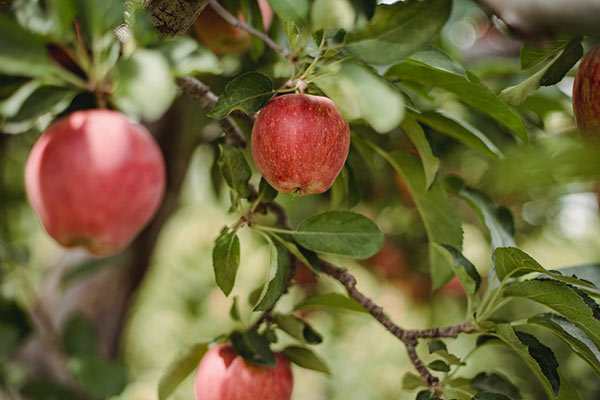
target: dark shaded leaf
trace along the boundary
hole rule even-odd
[[[254,330],[244,332],[236,331],[231,333],[230,338],[235,352],[246,360],[259,366],[272,367],[276,364],[275,356],[269,347],[269,341],[264,337],[260,335]]]
[[[62,338],[65,353],[71,356],[90,356],[98,354],[98,339],[96,329],[89,319],[82,314],[76,313],[69,318],[63,329]]]
[[[69,361],[69,369],[82,387],[86,392],[100,398],[106,398],[120,394],[127,384],[127,376],[125,368],[119,363],[92,356],[85,356],[76,358]]]
[[[235,231],[232,231],[221,236],[216,240],[212,255],[213,261],[213,265],[215,273],[216,283],[226,296],[230,294],[235,282],[235,280],[240,261],[240,243]]]
[[[273,320],[281,330],[285,332],[296,339],[308,344],[318,344],[322,342],[322,336],[316,331],[306,322],[292,315],[286,315],[277,313],[273,315]]]
[[[566,343],[575,353],[592,367],[597,376],[600,376],[600,350],[596,344],[592,341],[586,333],[575,324],[564,317],[551,313],[542,313],[528,319],[527,324],[532,326],[541,327],[548,330]]]
[[[221,175],[231,189],[243,198],[247,198],[251,193],[248,186],[249,180],[252,174],[251,170],[241,150],[232,146],[223,144],[219,144],[220,154],[217,164],[220,170]]]
[[[512,400],[521,400],[522,398],[519,389],[504,376],[497,373],[488,374],[484,372],[478,374],[471,380],[470,385],[474,388],[481,391],[486,392],[501,394]]]

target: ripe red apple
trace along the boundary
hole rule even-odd
[[[260,112],[252,130],[252,154],[257,167],[265,179],[279,192],[304,194],[321,193],[330,188],[343,166],[349,152],[350,136],[349,126],[331,100],[325,97],[302,94],[289,94],[273,98]]]
[[[251,44],[249,34],[245,31],[235,27],[225,20],[219,15],[208,5],[201,13],[196,21],[194,26],[196,35],[214,54],[221,55],[232,52],[242,52],[248,50]],[[265,30],[268,30],[273,18],[273,13],[267,1],[265,0],[258,0],[258,5],[260,9]],[[237,16],[240,20],[245,21],[241,14]]]
[[[198,368],[195,378],[195,400],[289,400],[292,394],[293,380],[289,361],[281,354],[275,352],[276,362],[275,367],[261,367],[248,362],[236,354],[230,344],[223,344],[211,348],[204,356]]]
[[[89,110],[76,112],[57,122],[44,132],[32,148],[25,167],[25,180],[27,193],[32,205],[48,234],[64,247],[83,246],[93,254],[104,256],[116,253],[130,243],[156,212],[165,191],[165,164],[159,147],[151,135],[143,126],[130,122],[119,112],[104,110]]]
[[[574,114],[578,129],[583,137],[595,142],[600,142],[600,44],[590,50],[581,61],[576,74],[573,89],[572,101]]]

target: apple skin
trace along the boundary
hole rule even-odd
[[[214,53],[218,55],[222,55],[235,52],[244,52],[250,48],[251,43],[249,34],[245,31],[232,25],[215,12],[210,6],[206,6],[199,16],[195,23],[194,28],[197,37]],[[266,0],[258,0],[258,5],[260,9],[264,27],[267,31],[273,19],[273,12]],[[245,21],[241,13],[238,17],[240,20]]]
[[[130,122],[119,112],[104,110],[87,110],[76,112],[59,121],[46,130],[34,145],[29,155],[25,169],[25,185],[30,202],[48,234],[65,247],[82,246],[94,255],[103,256],[114,254],[127,246],[155,214],[161,202],[165,189],[165,165],[161,150],[151,135],[143,126]]]
[[[330,188],[341,170],[348,155],[350,140],[349,126],[331,100],[325,97],[302,94],[289,94],[273,98],[260,112],[252,130],[252,154],[257,167],[265,179],[277,190],[284,193],[313,194],[321,193]]]
[[[195,377],[195,400],[290,400],[293,386],[293,379],[289,361],[281,354],[275,352],[276,362],[275,367],[263,367],[252,364],[237,355],[229,344],[221,344],[210,349],[202,358]]]
[[[574,82],[572,100],[574,114],[577,126],[581,134],[584,138],[596,143],[600,143],[600,44],[590,50],[583,58],[578,68]]]

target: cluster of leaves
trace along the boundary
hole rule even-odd
[[[118,109],[132,118],[152,121],[158,119],[172,103],[177,93],[173,77],[202,73],[219,73],[223,70],[215,56],[191,38],[176,37],[160,40],[150,18],[140,1],[126,2],[115,0],[104,1],[50,0],[43,6],[38,0],[15,0],[6,14],[0,14],[0,129],[6,133],[21,133],[32,129],[43,130],[58,116],[67,110],[77,96],[88,100],[80,102],[89,108],[107,106]],[[122,44],[114,31],[126,22],[129,29],[124,31]],[[129,19],[124,20],[126,10]]]
[[[286,58],[276,54],[287,67],[286,85],[276,88],[281,74],[250,71],[229,81],[208,117],[221,120],[237,109],[249,114],[257,113],[274,95],[306,87],[309,93],[322,94],[333,100],[352,127],[352,155],[330,192],[336,209],[308,217],[294,229],[261,225],[251,219],[257,210],[274,201],[278,193],[261,179],[256,194],[250,184],[254,173],[243,150],[219,142],[216,167],[231,192],[231,211],[240,214],[240,223],[224,228],[215,241],[213,260],[216,282],[225,295],[231,294],[242,259],[238,230],[245,224],[264,238],[270,248],[270,262],[264,284],[250,295],[248,301],[255,312],[270,311],[285,292],[292,267],[289,259],[297,259],[319,274],[319,254],[365,259],[379,251],[385,237],[373,221],[350,210],[362,199],[355,177],[358,160],[373,171],[382,160],[402,179],[415,204],[428,239],[429,264],[434,288],[440,288],[456,274],[465,288],[469,300],[466,318],[480,336],[476,348],[499,343],[516,352],[531,369],[550,398],[577,398],[577,392],[560,373],[554,352],[534,335],[540,328],[555,334],[598,373],[600,369],[600,310],[593,297],[600,293],[595,280],[586,278],[595,266],[580,266],[563,274],[547,270],[515,246],[513,215],[482,192],[467,185],[459,176],[441,176],[441,161],[429,133],[439,134],[493,161],[506,157],[497,139],[464,118],[464,114],[440,109],[432,93],[442,92],[470,113],[484,115],[506,139],[525,144],[531,137],[519,109],[537,88],[558,83],[582,55],[581,38],[561,38],[545,50],[527,43],[521,51],[521,66],[528,72],[536,68],[528,79],[495,95],[480,79],[442,50],[436,39],[451,15],[451,0],[409,0],[381,6],[374,1],[325,0],[269,0],[279,20],[270,31],[291,54]],[[173,78],[201,73],[219,74],[223,71],[218,59],[188,37],[159,39],[141,3],[116,0],[48,0],[43,8],[37,0],[14,0],[11,17],[0,14],[0,128],[9,134],[44,129],[55,117],[68,110],[77,96],[91,96],[91,105],[116,107],[131,117],[158,120],[177,95]],[[239,355],[262,367],[275,364],[271,346],[275,343],[282,332],[299,342],[281,351],[299,366],[330,374],[326,363],[307,346],[321,343],[323,337],[309,324],[292,313],[305,307],[320,307],[365,312],[359,303],[338,293],[320,293],[300,301],[289,314],[275,312],[258,328],[244,324],[236,296],[229,314],[239,327],[213,340],[230,341]],[[73,317],[64,332],[65,353],[73,358],[69,365],[84,390],[99,398],[120,392],[125,382],[121,367],[99,358],[92,327],[81,317]],[[489,370],[468,379],[455,376],[467,360],[450,353],[444,343],[438,340],[428,343],[433,360],[427,368],[441,374],[440,390],[447,399],[521,399],[520,391],[505,377]],[[485,285],[476,267],[462,255],[461,218],[449,195],[464,201],[476,214],[491,238],[495,268],[491,279]],[[210,344],[198,343],[176,359],[161,381],[158,397],[166,399],[195,368]],[[496,312],[506,301],[531,300],[553,310],[518,321],[494,319]],[[0,324],[0,331],[15,344],[28,332]],[[263,28],[256,7],[238,7],[253,26]],[[421,378],[408,373],[403,380],[405,389],[423,388]],[[404,134],[417,155],[398,150],[397,132]],[[256,61],[266,51],[263,42],[253,38],[252,56]],[[114,34],[125,21],[130,36],[121,43]],[[441,394],[422,389],[416,399],[432,399]]]

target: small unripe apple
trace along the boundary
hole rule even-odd
[[[578,129],[583,137],[594,142],[600,143],[600,44],[590,50],[581,61],[576,74],[573,89],[572,101],[574,114]]]
[[[275,352],[276,362],[275,367],[262,367],[248,362],[236,354],[230,344],[223,344],[211,348],[202,358],[195,377],[195,400],[290,400],[293,386],[293,379],[289,361],[281,354]]]
[[[44,132],[32,148],[25,167],[25,183],[29,200],[47,232],[60,244],[66,247],[82,246],[95,255],[104,256],[115,253],[127,246],[153,216],[161,203],[165,188],[165,165],[160,148],[150,134],[143,126],[131,122],[118,112],[105,110],[88,110],[76,112],[57,122]]]
[[[321,193],[330,188],[343,167],[349,151],[350,137],[349,126],[331,100],[325,97],[302,94],[290,94],[273,98],[260,112],[252,130],[252,153],[256,166],[266,180],[277,190],[284,193],[312,194]]]
[[[197,37],[214,53],[218,55],[234,52],[242,52],[248,50],[251,45],[250,36],[246,31],[235,27],[224,19],[218,14],[208,5],[201,13],[195,23],[194,29]],[[259,6],[265,30],[269,28],[273,18],[273,13],[267,1],[265,0],[258,0],[258,6]],[[241,21],[245,21],[241,13],[237,16]]]

